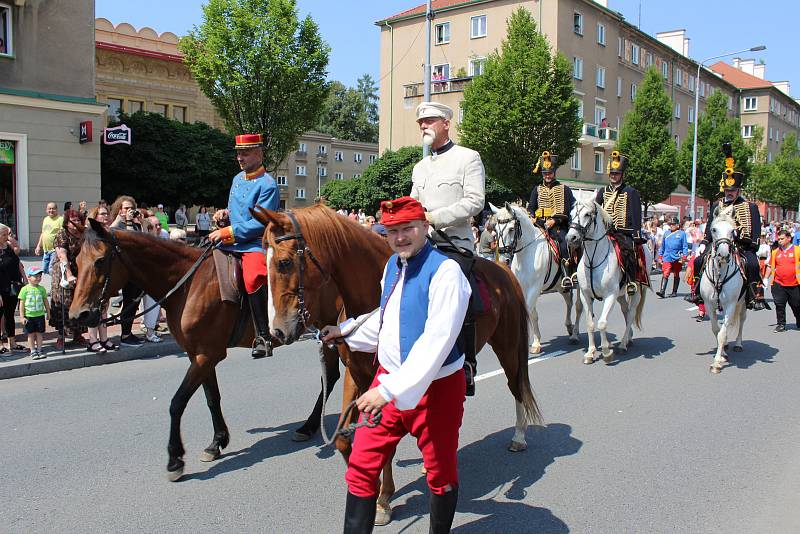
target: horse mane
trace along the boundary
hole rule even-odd
[[[600,216],[602,221],[606,227],[610,227],[613,223],[611,216],[608,213],[603,207],[603,206],[596,202],[595,197],[589,197],[579,201],[585,208],[595,210]]]
[[[166,239],[161,238],[142,232],[114,229],[114,235],[118,240],[120,237],[127,238],[132,238],[137,247],[149,247],[152,245],[158,245],[166,249],[171,253],[185,258],[195,260],[201,253],[201,249]],[[82,235],[82,245],[85,244],[91,247],[96,248],[99,242],[103,242],[108,243],[108,240],[98,235],[88,224]],[[111,228],[107,231],[111,233]]]
[[[291,211],[297,219],[306,242],[314,246],[316,253],[321,255],[321,250],[341,252],[351,248],[354,243],[363,242],[369,247],[378,251],[389,251],[388,244],[380,235],[341,215],[325,205],[320,204]]]

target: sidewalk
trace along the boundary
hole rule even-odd
[[[55,348],[57,333],[49,326],[44,336],[43,351],[47,357],[41,360],[32,360],[28,351],[0,354],[0,380],[38,374],[42,374],[144,358],[154,358],[162,355],[180,353],[181,349],[168,333],[162,334],[162,343],[145,343],[140,347],[121,347],[117,350],[104,353],[89,352],[85,347],[72,344],[68,341],[66,345],[64,354]],[[27,348],[27,337],[24,333],[17,314],[16,343]],[[109,339],[119,345],[120,325],[108,328]],[[26,269],[31,266],[41,264],[39,259],[31,257],[23,257],[22,261]],[[144,341],[144,336],[139,333],[142,328],[140,317],[134,324],[133,331]],[[43,275],[42,286],[50,292],[50,275]],[[119,308],[111,308],[109,313],[119,313]]]

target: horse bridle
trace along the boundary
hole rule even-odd
[[[296,293],[298,302],[298,309],[297,313],[304,327],[308,328],[310,321],[310,313],[307,308],[305,300],[305,294],[304,277],[306,270],[306,256],[310,258],[327,282],[330,276],[309,248],[303,235],[301,227],[294,214],[290,210],[283,213],[285,213],[292,223],[294,233],[285,235],[275,238],[275,243],[293,240],[296,242],[295,253],[298,258],[298,285]]]
[[[596,226],[596,213],[595,216],[591,217],[591,222],[586,225],[581,225],[574,221],[570,223],[569,228],[577,231],[582,241],[599,241],[603,239],[608,233],[608,227],[605,231],[601,237],[595,238],[591,238],[587,237],[589,230]],[[581,209],[579,206],[579,214]]]

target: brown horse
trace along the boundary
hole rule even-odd
[[[374,233],[321,205],[296,210],[290,214],[256,208],[254,214],[266,227],[264,245],[268,250],[269,285],[274,307],[270,326],[272,335],[286,345],[299,339],[306,329],[304,307],[321,302],[325,297],[321,290],[330,279],[338,287],[348,315],[352,317],[372,311],[379,306],[381,277],[391,251],[384,240]],[[528,423],[540,422],[540,414],[530,386],[527,349],[529,320],[526,304],[519,284],[507,267],[479,258],[475,265],[475,272],[486,282],[491,298],[489,310],[476,318],[476,340],[478,351],[488,342],[498,357],[507,377],[507,384],[516,402],[516,423],[510,451],[520,451],[526,449],[525,432]],[[346,375],[343,403],[347,404],[369,388],[375,372],[372,356],[365,362],[361,357],[349,355],[344,347],[341,352],[350,376]],[[395,491],[390,470],[386,469],[378,502],[379,512],[391,513],[387,501]],[[341,439],[336,445],[347,457],[349,444],[343,445]]]
[[[239,313],[238,306],[221,300],[218,280],[213,261],[209,258],[202,262],[192,277],[162,304],[166,312],[169,329],[177,342],[187,353],[191,363],[181,384],[171,401],[169,410],[171,421],[168,448],[168,478],[176,482],[183,474],[185,452],[180,433],[181,418],[189,400],[202,384],[211,415],[214,432],[213,440],[199,458],[203,461],[215,461],[229,442],[229,431],[222,414],[215,366],[226,357],[227,345]],[[78,281],[69,315],[90,326],[97,325],[100,319],[100,301],[115,295],[121,287],[130,281],[156,300],[164,297],[201,257],[202,250],[132,231],[108,231],[99,223],[89,218],[90,225],[84,233],[78,264]],[[339,313],[337,290],[333,284],[326,284],[318,301],[309,306],[311,315],[317,319],[320,327],[335,321]],[[338,355],[335,349],[325,348],[326,374],[330,385],[339,378]],[[298,432],[302,436],[310,436],[317,430],[320,420],[321,398],[317,406]],[[252,322],[248,322],[236,346],[250,347],[254,336]]]

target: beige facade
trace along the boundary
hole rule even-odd
[[[736,88],[704,68],[697,82],[697,64],[688,58],[688,42],[682,30],[660,34],[657,38],[647,35],[623,20],[619,14],[592,0],[496,0],[470,1],[434,0],[431,63],[433,67],[432,100],[442,102],[457,110],[453,121],[456,140],[461,116],[458,112],[464,88],[472,76],[480,72],[480,61],[498,48],[506,35],[506,20],[519,6],[528,9],[548,42],[572,63],[575,95],[581,105],[580,113],[584,122],[579,148],[569,161],[563,161],[558,176],[591,187],[603,180],[608,155],[615,145],[625,113],[630,110],[647,68],[652,66],[662,72],[666,89],[673,101],[672,134],[678,144],[682,143],[697,113],[694,107],[695,91],[700,91],[700,109],[711,92],[720,90],[729,96],[731,114],[737,113]],[[425,50],[424,10],[411,10],[377,23],[381,32],[380,151],[420,143],[413,110],[423,100],[423,74]]]
[[[779,153],[786,136],[790,133],[794,133],[796,138],[800,139],[800,104],[775,87],[748,89],[742,91],[741,101],[742,109],[741,113],[742,135],[746,138],[752,137],[754,126],[762,126],[764,133],[764,146],[767,151],[767,160],[772,161]]]
[[[300,137],[297,150],[289,154],[287,159],[274,174],[280,190],[281,207],[287,209],[312,205],[318,199],[320,187],[331,180],[346,180],[360,177],[366,168],[378,158],[378,146],[373,143],[366,143],[337,139],[329,135],[316,132],[308,132]]]
[[[0,14],[11,29],[0,53],[0,221],[16,230],[22,250],[32,251],[38,241],[46,204],[52,200],[62,207],[65,201],[94,203],[100,198],[100,138],[104,121],[105,106],[96,104],[94,89],[94,43],[91,32],[94,22],[94,2],[90,0],[51,0],[45,4],[34,2],[0,2]],[[93,141],[79,144],[80,124],[91,120]]]

